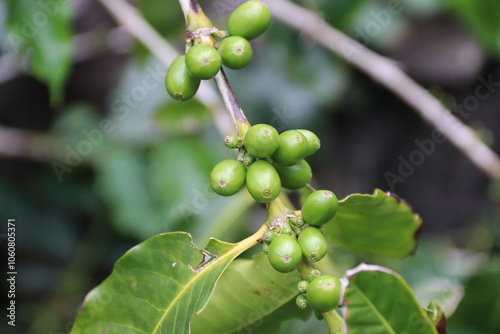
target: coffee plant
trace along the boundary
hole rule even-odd
[[[269,124],[250,125],[225,77],[224,68],[241,69],[250,63],[252,56],[250,40],[264,33],[271,20],[271,14],[266,4],[260,1],[247,1],[235,9],[229,17],[226,31],[216,29],[195,0],[182,2],[187,24],[185,55],[178,56],[169,67],[165,80],[166,91],[174,100],[183,101],[195,96],[202,80],[215,79],[236,125],[236,136],[228,135],[223,141],[224,145],[234,151],[234,159],[221,160],[207,177],[214,192],[222,196],[231,196],[246,190],[256,202],[264,204],[267,210],[267,218],[254,234],[237,243],[228,243],[212,238],[204,248],[197,247],[188,233],[172,232],[158,235],[132,248],[117,261],[111,275],[87,295],[72,328],[72,333],[163,333],[168,334],[275,333],[284,320],[295,317],[306,318],[313,312],[319,321],[325,321],[331,333],[419,334],[446,333],[444,314],[435,302],[422,308],[409,286],[400,275],[389,269],[375,265],[362,264],[344,273],[338,272],[332,260],[333,245],[360,254],[384,256],[390,258],[404,258],[415,251],[422,220],[407,203],[394,194],[377,189],[371,194],[353,194],[339,200],[332,190],[317,189],[311,184],[312,170],[306,159],[320,149],[320,138],[306,128],[279,132]],[[260,246],[263,251],[249,259],[236,259],[239,255],[254,246]],[[298,195],[297,207],[287,196],[292,192]]]

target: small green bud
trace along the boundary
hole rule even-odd
[[[264,242],[263,245],[263,250],[264,254],[268,254],[269,244]]]
[[[296,303],[299,308],[303,310],[307,309],[308,305],[308,302],[306,296],[303,294],[299,294],[296,299]]]
[[[306,280],[303,280],[299,282],[297,286],[297,290],[301,293],[305,293],[309,284],[310,283]]]
[[[300,227],[304,225],[303,219],[299,217],[294,217],[290,219],[290,223],[296,226],[296,227]]]
[[[247,154],[244,155],[243,159],[243,163],[245,166],[249,166],[255,161],[255,157],[252,155],[247,153]]]
[[[227,136],[224,140],[224,142],[225,146],[231,149],[239,148],[238,147],[240,142],[239,141],[237,137],[231,136]]]
[[[262,238],[265,243],[269,244],[273,241],[276,236],[276,233],[274,231],[270,230],[269,230],[265,232]]]
[[[309,274],[307,279],[311,282],[311,281],[320,276],[321,276],[321,272],[317,269],[313,269]]]

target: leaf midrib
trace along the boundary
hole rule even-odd
[[[376,315],[388,329],[390,329],[392,334],[396,334],[396,333],[390,325],[385,319],[375,306],[362,290],[356,285],[357,288],[359,292],[363,298],[367,303],[373,310]]]
[[[166,317],[170,312],[172,308],[176,305],[179,299],[188,291],[190,287],[194,285],[194,283],[204,276],[197,273],[192,280],[185,285],[171,303],[165,310],[162,316],[159,320],[152,333],[153,334],[157,333],[161,325]],[[246,249],[245,247],[240,244],[235,244],[235,247],[202,269],[204,273],[211,271],[215,264],[220,263],[219,261],[222,261],[234,254],[236,257],[240,253]]]

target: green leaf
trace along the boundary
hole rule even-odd
[[[153,203],[152,197],[147,186],[147,167],[145,163],[145,158],[138,152],[117,145],[113,145],[105,150],[101,155],[99,160],[99,173],[97,174],[96,187],[105,200],[112,215],[112,222],[117,231],[123,234],[144,240],[164,231],[169,228],[168,221],[161,219]]]
[[[298,293],[296,287],[300,279],[297,272],[284,274],[277,271],[272,268],[266,255],[261,253],[250,259],[235,260],[228,268],[221,277],[212,297],[206,308],[200,315],[193,318],[192,325],[192,334],[229,334],[237,332],[242,333],[253,332],[266,333],[271,329],[279,330],[281,321],[290,317],[283,311],[276,317],[273,313],[292,300],[294,308],[304,313],[295,304],[295,298]]]
[[[50,89],[52,102],[57,104],[62,98],[64,84],[69,72],[72,51],[71,36],[72,38],[71,27],[70,2],[59,0],[36,1],[28,0],[7,0],[8,18],[7,16],[8,39],[14,52],[18,54],[27,49],[33,49],[30,60],[34,75],[39,79],[47,83]]]
[[[450,333],[454,333],[455,329],[468,330],[467,333],[488,334],[500,334],[500,271],[497,266],[497,269],[491,269],[473,277],[465,284],[466,288],[464,296],[454,313],[449,320]]]
[[[377,188],[372,195],[366,194],[353,194],[340,201],[338,211],[334,219],[325,225],[325,233],[335,245],[356,253],[376,255],[395,258],[402,258],[413,252],[417,244],[417,238],[422,222],[420,216],[412,211],[411,207],[393,193],[385,193]]]
[[[500,55],[500,2],[493,0],[474,1],[468,0],[449,0],[448,3],[452,10],[453,10],[462,18],[472,31],[488,50],[490,52],[498,58]]]
[[[344,301],[347,315],[346,320],[349,334],[363,333],[392,334],[437,334],[436,330],[424,311],[418,303],[409,285],[397,274],[388,269],[378,266],[362,264],[347,273],[349,284],[345,291]]]
[[[435,302],[431,302],[429,306],[425,308],[424,309],[428,317],[437,330],[438,334],[445,334],[447,333],[446,326],[446,317],[443,311],[440,306],[436,303]]]
[[[204,250],[197,249],[188,233],[176,232],[156,236],[134,247],[117,261],[111,275],[102,283],[87,295],[71,333],[146,333],[150,334],[161,333],[184,334],[189,333],[190,320],[193,314],[199,312],[205,307],[220,276],[235,257],[255,243],[256,234],[237,244],[230,244],[212,238]],[[256,233],[263,233],[262,229]]]
[[[149,156],[150,166],[148,173],[153,195],[161,209],[161,213],[165,220],[188,222],[191,216],[199,213],[202,208],[208,205],[210,199],[217,196],[210,187],[209,178],[211,169],[217,162],[212,150],[198,137],[183,137],[170,139],[155,146],[151,151]]]

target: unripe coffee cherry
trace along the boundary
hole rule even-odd
[[[228,20],[227,30],[230,35],[243,37],[249,40],[258,36],[266,30],[270,23],[271,15],[269,10],[266,4],[260,1],[247,1],[236,8],[231,14]]]
[[[290,130],[284,132],[280,134],[280,140],[279,145],[277,149],[274,153],[272,157],[275,162],[283,166],[289,166],[293,165],[297,163],[304,158],[308,147],[307,139],[302,133],[296,130]]]
[[[306,295],[309,306],[318,311],[324,313],[329,311],[335,308],[339,305],[339,301],[341,288],[341,283],[339,279],[333,276],[323,275],[311,281],[307,289]]]
[[[198,89],[200,84],[200,80],[192,77],[187,70],[185,63],[185,56],[183,55],[175,58],[168,69],[165,79],[165,86],[168,93],[171,97],[175,99],[180,101],[189,99],[193,97],[196,93]]]
[[[312,155],[313,154],[318,151],[321,146],[320,140],[319,139],[316,135],[316,134],[311,131],[303,129],[299,129],[298,131],[299,131],[306,137],[308,144],[308,148],[306,152],[306,156]]]
[[[312,176],[312,172],[311,168],[307,162],[303,159],[298,162],[298,163],[291,166],[282,166],[276,162],[274,165],[275,169],[276,169],[281,180],[282,186],[288,189],[295,190],[299,189],[305,186],[310,183]]]
[[[281,188],[281,184],[279,176],[273,166],[267,162],[262,160],[259,160],[252,163],[248,168],[246,180],[248,191],[255,200],[260,203],[268,203],[275,199],[280,194]]]
[[[307,300],[306,295],[302,294],[300,295],[298,295],[296,299],[296,303],[299,308],[304,310],[307,309],[308,305],[308,301]]]
[[[223,64],[229,68],[234,69],[239,69],[243,68],[249,64],[252,58],[252,48],[249,42],[245,38],[237,36],[228,37],[221,41],[218,47],[218,51],[221,57]]]
[[[326,223],[332,219],[335,215],[337,211],[338,206],[338,202],[337,198],[333,192],[326,190],[319,190],[310,194],[305,200],[301,210],[304,221],[310,225],[316,226],[320,226]]]
[[[246,169],[242,163],[236,160],[232,159],[228,159],[220,162],[213,168],[210,177],[210,184],[213,190],[218,194],[224,196],[230,196],[236,194],[243,186],[245,182],[246,176]]]
[[[191,76],[198,79],[207,80],[212,78],[219,72],[221,65],[221,58],[219,54],[216,49],[210,46],[206,45],[195,45],[188,50],[186,54],[186,67]]]
[[[269,125],[265,124],[258,124],[251,127],[247,132],[244,139],[244,145],[247,151],[254,156],[258,158],[264,158],[271,155],[275,152],[279,145],[280,141],[280,137],[278,133],[275,128]]]
[[[268,255],[270,263],[274,269],[283,273],[291,272],[296,269],[300,262],[302,257],[302,253],[300,247],[297,242],[295,238],[289,235],[282,234],[277,236],[271,243],[268,250]]]
[[[304,257],[310,262],[315,262],[320,260],[326,255],[327,249],[327,243],[326,239],[322,233],[316,228],[312,226],[310,226],[303,229],[300,234],[298,238],[298,242],[301,248]]]

